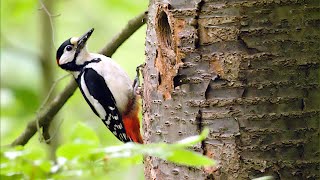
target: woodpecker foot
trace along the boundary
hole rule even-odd
[[[136,76],[133,83],[133,90],[136,95],[141,95],[142,93],[142,89],[140,85],[140,72],[144,67],[145,64],[142,64],[136,67]]]

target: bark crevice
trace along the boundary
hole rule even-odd
[[[199,109],[197,114],[196,117],[197,126],[199,133],[200,134],[203,130],[204,129],[202,117],[202,113],[201,109]],[[207,154],[206,144],[205,142],[205,138],[201,143],[202,154],[205,155]]]

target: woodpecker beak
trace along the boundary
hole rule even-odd
[[[78,39],[77,46],[77,51],[80,52],[85,46],[87,41],[93,32],[94,30],[94,28],[93,28],[87,32]]]

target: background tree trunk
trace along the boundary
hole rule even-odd
[[[52,14],[54,11],[55,2],[52,0],[48,0],[46,1],[39,1],[40,3],[41,12],[40,17],[41,29],[40,50],[41,48],[40,59],[42,72],[43,82],[43,100],[47,97],[53,84],[55,80],[54,73],[55,62],[54,59],[55,55],[53,52],[56,48],[53,43],[54,39],[54,32],[53,26],[51,21],[54,17]],[[58,124],[56,121],[52,121],[52,123],[48,123],[42,128],[42,132],[39,136],[45,140],[48,145],[48,156],[51,160],[56,161],[56,150],[60,144],[60,136]],[[54,90],[51,95],[52,96],[56,95],[55,94]],[[57,116],[53,118],[60,119]]]
[[[241,0],[237,1],[215,0],[150,0],[146,46],[147,57],[144,72],[144,138],[147,143],[161,141],[170,143],[191,135],[197,134],[205,127],[210,128],[210,134],[206,141],[193,149],[217,160],[218,165],[214,168],[198,169],[175,165],[154,157],[146,157],[146,179],[247,179],[270,174],[277,179],[319,179],[319,132],[320,106],[319,69],[320,35],[319,28],[320,20],[318,0],[287,0],[283,1],[265,0]]]

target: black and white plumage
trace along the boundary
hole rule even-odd
[[[137,109],[133,106],[136,106],[135,101],[135,96],[133,91],[132,82],[125,71],[110,58],[100,54],[93,53],[89,53],[86,48],[86,42],[94,30],[92,29],[80,38],[71,38],[62,43],[57,52],[57,57],[56,57],[58,65],[63,69],[70,72],[74,76],[85,99],[93,111],[103,122],[114,135],[120,140],[124,142],[133,141],[127,133],[121,115],[130,113],[128,108]]]
[[[124,126],[121,120],[121,114],[116,106],[116,102],[114,98],[103,77],[93,68],[85,68],[80,74],[77,79],[80,89],[86,100],[95,114],[101,118],[103,122],[113,134],[121,140],[125,142],[129,141],[125,131]]]

